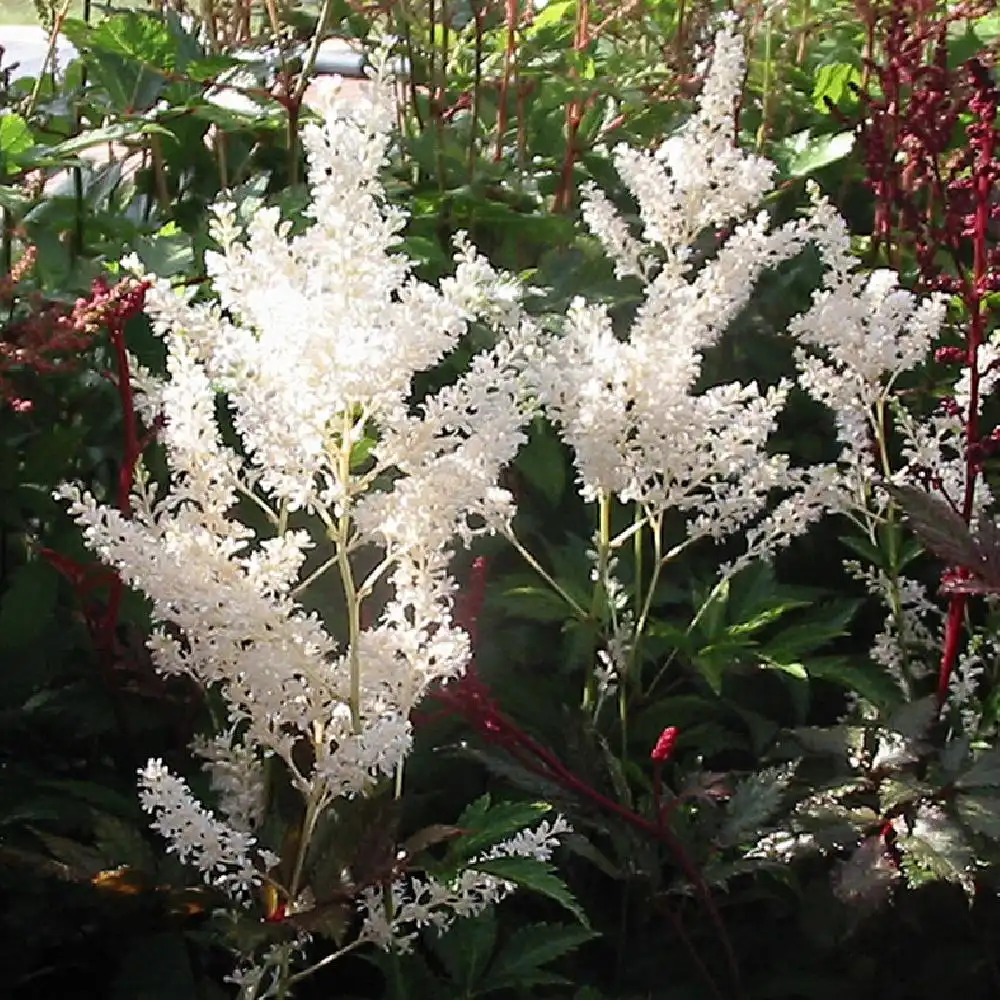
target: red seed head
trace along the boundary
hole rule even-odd
[[[668,726],[661,733],[650,755],[652,761],[658,764],[661,764],[669,759],[673,752],[676,741],[679,734],[679,729],[675,726]]]

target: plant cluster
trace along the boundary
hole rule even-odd
[[[987,8],[894,4],[860,12],[810,3],[717,16],[711,5],[603,8],[583,1],[566,5],[321,10],[309,24],[284,6],[120,14],[94,24],[54,20],[83,54],[66,75],[14,86],[0,132],[8,318],[0,345],[4,433],[12,445],[0,601],[0,644],[24,664],[4,698],[0,875],[24,920],[37,887],[87,917],[75,942],[53,916],[27,956],[6,955],[16,996],[40,977],[71,985],[89,964],[113,955],[113,995],[140,994],[155,976],[164,995],[465,997],[818,996],[847,989],[908,998],[956,990],[990,996],[1000,781],[996,743],[998,542],[993,488],[996,93],[988,42],[1000,28]],[[387,48],[362,92],[307,88],[325,31],[339,17],[358,36],[394,31],[409,76]],[[941,953],[895,981],[883,955],[928,935]],[[106,165],[80,160],[80,150],[116,142]],[[943,919],[973,931],[948,945]],[[47,636],[44,615],[73,625]],[[274,47],[246,61],[257,36]],[[851,236],[870,209],[871,235]]]

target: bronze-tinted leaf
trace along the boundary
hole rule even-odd
[[[978,574],[983,561],[978,544],[961,515],[942,498],[911,486],[889,486],[888,490],[904,511],[913,530],[927,549],[949,566],[963,567]]]
[[[445,824],[433,824],[423,828],[412,835],[399,846],[405,860],[418,856],[431,847],[458,838],[469,831],[457,826]]]

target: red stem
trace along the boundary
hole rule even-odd
[[[970,313],[966,361],[969,372],[969,399],[965,430],[966,452],[966,469],[962,513],[966,524],[972,520],[976,481],[981,471],[981,459],[976,452],[980,437],[979,414],[980,372],[978,366],[978,351],[984,336],[985,319],[982,304],[989,264],[987,250],[988,227],[990,221],[991,173],[994,154],[994,131],[986,126],[981,137],[975,174],[975,218],[973,230],[973,279],[967,286],[967,303]],[[966,595],[952,595],[949,605],[943,652],[939,670],[937,696],[939,707],[944,705],[957,658],[966,601]]]

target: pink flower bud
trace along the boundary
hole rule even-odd
[[[661,764],[669,759],[673,752],[676,741],[679,734],[679,729],[675,726],[668,726],[661,733],[650,755],[652,761],[658,764]]]

